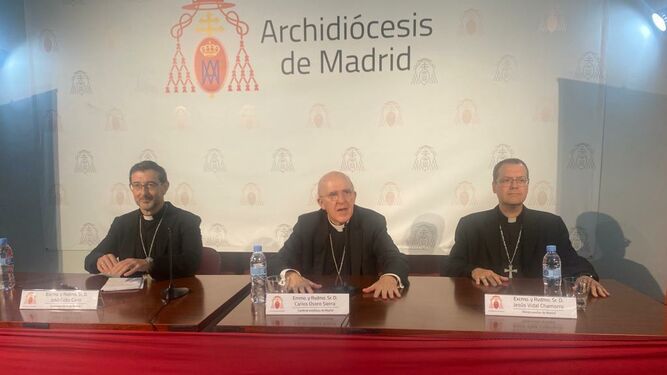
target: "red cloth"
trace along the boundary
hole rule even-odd
[[[609,338],[605,337],[568,339],[544,337],[501,339],[397,336],[221,333],[201,333],[67,330],[0,329],[0,367],[2,374],[124,374],[128,373],[193,374],[229,374],[304,373],[348,375],[361,372],[390,374],[423,373],[500,371],[504,373],[595,374],[662,372],[667,366],[667,337]]]

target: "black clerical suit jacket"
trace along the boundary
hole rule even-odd
[[[157,234],[151,256],[154,260],[153,265],[149,273],[154,278],[159,280],[169,278],[168,234],[171,230],[171,236],[173,255],[173,271],[174,277],[183,277],[195,275],[200,263],[202,248],[202,239],[199,227],[201,220],[198,216],[165,202],[166,209],[164,219]],[[109,253],[113,254],[121,260],[128,258],[145,258],[139,238],[139,222],[140,212],[138,209],[114,219],[107,235],[100,243],[85,259],[85,269],[91,273],[99,273],[97,266],[97,259],[101,256]]]
[[[499,275],[508,276],[504,269],[508,263],[499,228],[500,217],[498,207],[493,209],[471,214],[460,219],[455,234],[455,242],[447,260],[443,263],[441,272],[443,276],[456,277],[470,277],[473,269],[479,267],[492,270]],[[520,253],[514,261],[514,267],[519,268],[522,277],[535,278],[542,277],[542,261],[548,245],[556,245],[560,257],[563,277],[568,276],[578,276],[586,274],[598,279],[597,275],[592,265],[584,258],[579,256],[571,245],[568,231],[561,217],[550,213],[530,209],[523,207],[523,232],[521,238],[522,246]],[[509,249],[510,257],[513,249]]]
[[[401,280],[404,286],[408,286],[408,265],[404,255],[400,253],[387,231],[385,218],[377,212],[355,205],[352,217],[346,226],[345,231],[349,230],[349,241],[348,254],[350,254],[351,274],[377,277],[381,274],[388,273],[396,274]],[[304,275],[322,275],[325,267],[325,257],[331,257],[328,238],[330,224],[325,210],[319,210],[299,216],[292,233],[283,246],[269,264],[270,273],[276,274],[288,268],[297,270]]]

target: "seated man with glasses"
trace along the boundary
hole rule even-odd
[[[322,209],[299,216],[292,233],[276,256],[268,263],[272,273],[280,273],[286,279],[288,290],[301,293],[312,293],[314,289],[318,289],[322,286],[302,276],[335,275],[337,283],[347,279],[351,275],[362,275],[379,277],[377,281],[362,290],[365,293],[373,293],[376,298],[397,298],[401,296],[400,289],[407,285],[408,263],[393,242],[387,231],[385,218],[377,212],[355,205],[356,195],[353,184],[347,175],[334,171],[323,175],[318,184],[318,202]]]
[[[99,244],[85,259],[85,269],[91,273],[102,273],[110,276],[125,277],[140,273],[148,273],[157,280],[169,278],[169,246],[173,252],[173,277],[184,277],[194,275],[199,265],[202,251],[202,239],[199,227],[201,220],[198,216],[174,206],[163,199],[169,187],[166,171],[154,161],[143,161],[134,165],[129,172],[130,190],[139,209],[115,218],[106,237]]]
[[[529,174],[526,164],[520,159],[512,158],[499,161],[493,169],[492,189],[498,199],[498,205],[493,209],[472,214],[464,217],[460,220],[455,233],[455,243],[442,270],[443,276],[458,277],[470,277],[478,284],[495,286],[516,277],[538,278],[542,276],[542,261],[545,254],[547,245],[556,245],[557,252],[560,257],[563,276],[587,277],[586,281],[590,283],[590,291],[593,296],[607,297],[608,292],[597,280],[597,275],[592,265],[584,258],[579,256],[571,245],[567,228],[560,217],[550,213],[528,209],[523,204],[528,194]]]

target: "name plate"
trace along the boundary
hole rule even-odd
[[[577,314],[576,300],[574,297],[544,296],[510,295],[485,294],[485,315],[506,316],[535,317],[546,318],[564,318],[577,319]]]
[[[20,309],[42,309],[65,310],[96,310],[98,305],[99,290],[23,290],[21,296]]]
[[[349,294],[341,293],[293,294],[295,293],[283,293],[277,294],[271,293],[267,293],[266,298],[266,315],[345,315],[349,314]]]

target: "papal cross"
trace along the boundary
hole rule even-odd
[[[507,266],[509,267],[504,269],[504,272],[508,272],[509,273],[508,277],[510,278],[508,279],[512,279],[513,277],[512,273],[516,273],[519,271],[516,269],[514,269],[512,264],[510,264]]]

